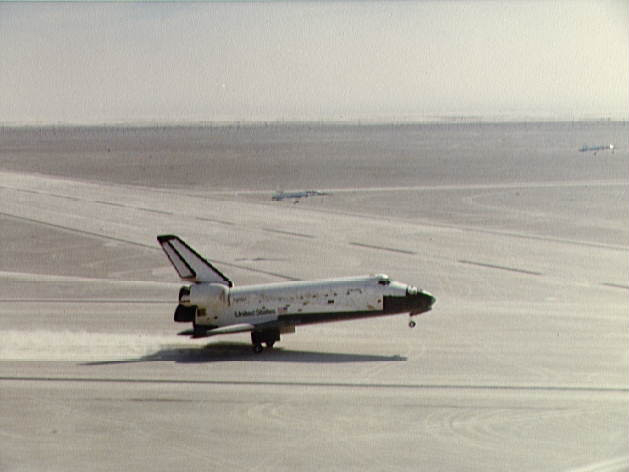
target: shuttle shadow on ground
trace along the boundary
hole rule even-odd
[[[87,362],[82,365],[92,366],[163,361],[182,363],[231,362],[237,361],[262,362],[328,363],[375,362],[407,361],[407,358],[399,355],[387,356],[307,351],[300,351],[285,349],[278,347],[266,350],[261,354],[256,354],[252,352],[250,343],[221,342],[208,344],[204,346],[184,346],[180,347],[172,346],[166,347],[154,353],[143,356],[137,359],[114,361],[103,361]]]

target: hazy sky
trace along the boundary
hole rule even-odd
[[[629,119],[629,1],[513,1],[432,1],[171,3],[0,3],[0,122],[100,122],[325,119],[400,120],[462,115],[490,118],[530,117],[557,119],[608,117]]]

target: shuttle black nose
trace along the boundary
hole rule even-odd
[[[431,293],[421,290],[417,290],[416,293],[407,295],[408,300],[411,307],[409,311],[412,314],[410,315],[423,313],[431,310],[432,306],[436,301],[435,297],[433,297]]]
[[[424,302],[428,308],[431,308],[432,306],[436,301],[435,297],[431,294],[429,292],[421,291],[420,294],[422,297]]]
[[[428,292],[423,291],[419,291],[419,292],[416,296],[417,303],[419,309],[423,312],[431,310],[432,307],[436,300],[434,296]]]

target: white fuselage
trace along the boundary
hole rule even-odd
[[[284,319],[290,324],[299,324],[384,314],[384,297],[405,297],[410,286],[397,282],[391,281],[385,276],[378,276],[343,278],[303,282],[292,282],[232,287],[216,284],[197,284],[190,287],[190,303],[198,307],[195,322],[200,325],[221,326],[242,323],[260,324]]]

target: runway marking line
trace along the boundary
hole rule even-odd
[[[384,247],[380,246],[372,245],[356,242],[349,242],[350,245],[364,248],[380,250],[385,251],[398,253],[410,255],[416,255],[417,253],[413,251],[393,248]]]
[[[142,207],[129,207],[131,208],[147,212],[164,215],[173,216],[175,215],[171,212],[160,210]]]
[[[96,203],[111,206],[122,208],[133,208],[119,203],[99,200],[95,200],[92,202]]]
[[[268,228],[263,228],[263,231],[268,232],[280,234],[284,235],[293,236],[311,239],[315,239],[315,236],[310,235],[301,233],[292,232],[274,229]]]
[[[609,287],[627,290],[629,290],[629,286],[620,284],[611,283],[605,282],[606,283],[602,283],[601,285]]]
[[[199,221],[204,221],[209,222],[222,224],[231,226],[235,226],[237,224],[232,222],[224,220],[215,219],[197,216],[196,215],[195,219]]]
[[[468,260],[458,260],[459,263],[478,266],[482,267],[519,273],[530,275],[534,275],[539,276],[543,275],[542,273],[528,270],[503,266],[486,263],[470,261]]]

